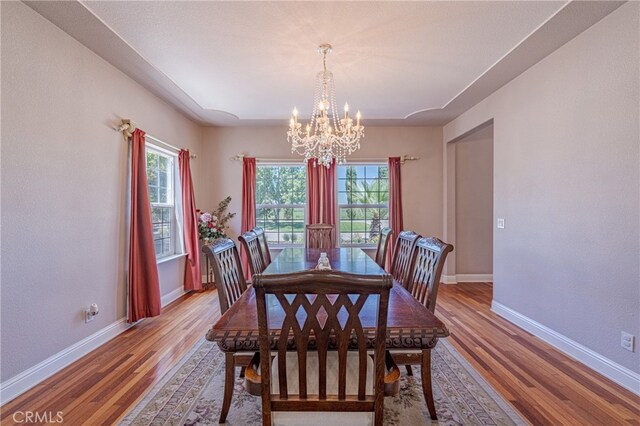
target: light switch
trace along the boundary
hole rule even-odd
[[[497,221],[497,228],[501,229],[505,228],[505,219],[503,218],[498,218]]]

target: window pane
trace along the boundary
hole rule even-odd
[[[162,209],[157,207],[152,207],[152,222],[154,223],[158,223],[162,221]]]
[[[167,188],[168,184],[168,173],[166,172],[161,172],[159,175],[159,186],[166,188]]]
[[[304,244],[304,230],[306,195],[306,166],[287,166],[258,165],[256,169],[256,211],[257,223],[265,228],[268,241],[281,245]]]
[[[388,225],[388,167],[384,165],[377,165],[355,166],[338,166],[339,181],[338,202],[342,206],[339,211],[340,229],[340,241],[341,245],[358,244],[367,244],[372,245],[376,244],[379,236],[380,228]]]
[[[146,152],[146,160],[149,197],[151,204],[151,216],[153,227],[154,246],[157,257],[166,256],[172,254],[174,245],[173,241],[174,205],[173,193],[174,167],[173,157],[169,155],[162,153],[148,146]],[[168,205],[171,207],[161,207],[157,205],[156,204],[160,203]]]
[[[162,188],[161,186],[159,189],[158,201],[157,202],[165,204],[170,204],[168,197],[168,193],[167,188]]]
[[[169,159],[165,156],[159,156],[159,169],[161,172],[169,170],[168,169]]]
[[[161,254],[166,255],[170,254],[171,250],[171,240],[168,238],[164,238],[162,241],[163,250]]]
[[[171,222],[171,208],[163,208],[162,211],[162,218],[163,222]]]

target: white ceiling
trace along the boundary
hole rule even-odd
[[[335,77],[338,106],[348,101],[352,110],[361,109],[365,121],[392,124],[442,124],[517,75],[533,63],[617,7],[618,3],[604,2],[600,7],[570,4],[564,1],[378,2],[238,2],[93,1],[89,2],[32,2],[30,6],[140,82],[204,124],[227,125],[285,123],[295,104],[305,117],[311,112],[315,74],[322,68],[321,56],[315,51],[318,44],[329,42],[335,47],[327,62]]]

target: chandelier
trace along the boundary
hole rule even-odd
[[[344,164],[347,156],[360,148],[360,140],[364,135],[364,126],[360,125],[361,113],[357,111],[355,124],[349,113],[349,106],[345,102],[343,118],[338,117],[335,99],[335,92],[333,74],[326,68],[326,55],[332,51],[332,46],[328,44],[323,44],[318,47],[318,52],[323,55],[323,70],[316,75],[316,81],[313,110],[310,121],[302,131],[302,125],[298,120],[298,109],[294,108],[286,138],[292,144],[292,152],[304,156],[305,164],[309,159],[317,158],[319,164],[329,167],[334,159],[339,164]]]

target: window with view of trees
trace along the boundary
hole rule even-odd
[[[382,228],[389,226],[388,205],[389,190],[388,165],[338,165],[338,195],[339,213],[340,245],[346,246],[353,245],[359,246],[376,245]]]
[[[305,227],[306,183],[306,166],[270,165],[257,165],[256,170],[256,220],[257,226],[263,227],[269,244],[283,246],[304,245]]]
[[[153,234],[156,258],[160,258],[175,254],[175,249],[174,233],[175,221],[174,180],[174,157],[147,145],[146,152],[146,165],[148,188],[151,206]]]

